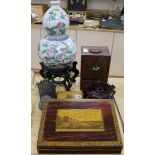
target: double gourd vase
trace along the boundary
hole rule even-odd
[[[48,67],[51,68],[64,67],[73,62],[75,58],[76,54],[76,44],[66,32],[69,26],[69,18],[65,11],[60,7],[60,1],[58,0],[57,0],[49,2],[52,4],[50,8],[47,11],[44,16],[43,23],[43,25],[47,33],[47,34],[40,42],[38,48],[38,53],[39,57],[44,64]]]

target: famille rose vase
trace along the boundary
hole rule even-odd
[[[76,47],[75,43],[67,33],[66,35],[66,30],[68,29],[69,25],[69,18],[65,11],[60,7],[60,1],[58,0],[54,0],[56,1],[51,1],[52,6],[48,9],[44,16],[43,24],[45,29],[47,33],[47,35],[40,41],[38,49],[38,53],[41,60],[47,66],[51,68],[54,67],[63,67],[71,63],[75,59],[76,53]]]

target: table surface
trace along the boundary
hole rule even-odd
[[[35,85],[37,83],[42,79],[40,75],[38,74],[34,74],[34,87],[32,85],[31,96],[32,111],[31,116],[31,154],[34,155],[38,155],[37,148],[37,143],[39,128],[40,126],[41,114],[43,112],[38,109],[38,104],[40,99],[39,97],[39,93],[38,89]],[[120,114],[120,116],[117,110],[117,107],[116,109],[118,120],[118,121],[120,128],[122,139],[123,141],[123,131],[121,119],[123,120],[124,120],[124,79],[122,78],[109,78],[109,83],[115,85],[116,87],[116,92],[115,97]],[[76,83],[75,82],[71,88],[71,90],[80,90],[80,79],[78,76]],[[66,90],[61,86],[57,86],[57,91],[60,90]],[[121,155],[124,155],[123,150],[122,151]],[[112,154],[115,155],[117,154]],[[121,116],[121,118],[120,117]]]

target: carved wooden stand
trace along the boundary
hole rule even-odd
[[[45,63],[41,62],[40,64],[42,68],[39,73],[40,73],[40,75],[44,78],[48,79],[55,85],[59,84],[60,85],[64,85],[64,86],[67,92],[68,91],[69,91],[72,85],[72,81],[73,82],[77,81],[75,79],[78,75],[79,74],[79,70],[76,68],[77,62],[73,62],[73,63],[68,65],[63,68],[57,67],[59,68],[50,68],[43,64]],[[57,79],[56,81],[56,78],[59,78],[64,79],[59,81]],[[72,73],[75,75],[71,76],[71,74]]]

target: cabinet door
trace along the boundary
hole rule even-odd
[[[78,63],[77,67],[78,67],[79,70],[81,66],[81,46],[108,46],[110,54],[112,49],[113,37],[114,33],[112,32],[103,32],[99,31],[83,30],[77,30],[77,53],[76,60]]]
[[[112,53],[111,61],[110,70],[110,75],[115,76],[124,76],[124,33],[115,33],[114,38],[113,48]]]
[[[76,30],[67,30],[67,34],[69,34],[71,38],[76,42],[74,43],[78,42],[76,40]]]
[[[47,34],[44,28],[42,26],[41,31],[41,39]]]
[[[31,68],[34,69],[40,69],[41,68],[39,62],[40,64],[40,60],[38,54],[38,45],[40,41],[40,28],[31,28]]]

